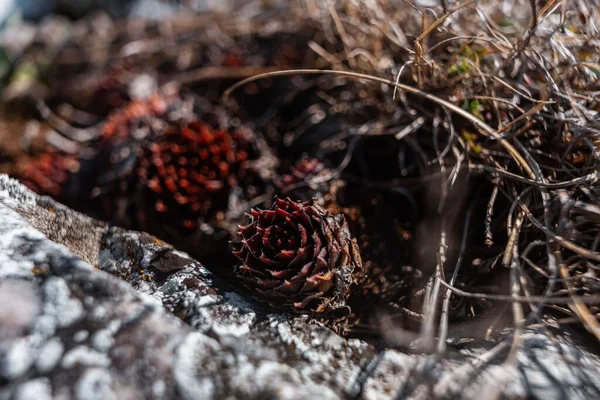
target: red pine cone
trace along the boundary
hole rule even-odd
[[[356,272],[362,268],[362,264],[356,241],[352,239],[343,215],[333,216],[314,202],[295,202],[289,199],[285,200],[277,199],[269,210],[252,210],[250,224],[239,228],[241,242],[233,254],[242,262],[236,269],[237,276],[250,289],[256,292],[273,305],[299,311],[322,312],[346,307],[345,301],[350,293],[350,287]]]
[[[39,194],[56,197],[61,195],[63,187],[66,183],[71,173],[75,173],[79,168],[79,161],[74,157],[70,155],[54,151],[48,151],[28,161],[20,175],[19,180],[30,189]]]
[[[149,199],[153,209],[147,212],[160,214],[167,218],[172,217],[172,221],[181,221],[180,228],[189,229],[196,229],[201,218],[210,217],[215,211],[227,209],[230,190],[235,187],[246,171],[243,164],[252,156],[251,143],[239,130],[215,129],[201,122],[195,122],[185,125],[173,124],[168,127],[166,133],[145,147],[142,151],[137,172],[142,184],[146,186],[151,195]]]

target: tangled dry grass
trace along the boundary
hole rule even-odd
[[[364,259],[371,258],[378,275],[376,286],[378,317],[375,323],[360,318],[354,330],[363,334],[376,330],[392,345],[409,346],[418,342],[420,350],[443,356],[450,337],[493,337],[495,331],[512,328],[512,343],[500,342],[489,354],[498,354],[499,348],[511,348],[505,363],[513,363],[521,345],[520,332],[529,325],[579,324],[600,341],[600,190],[600,2],[596,0],[482,0],[423,2],[404,0],[349,0],[326,3],[310,0],[287,5],[250,3],[235,15],[189,17],[160,22],[113,22],[101,16],[74,26],[60,41],[13,51],[12,73],[5,75],[4,108],[14,114],[32,99],[41,100],[76,125],[93,125],[115,104],[132,95],[125,88],[132,77],[150,76],[157,86],[178,85],[189,89],[209,102],[222,103],[237,117],[262,134],[277,154],[284,171],[304,152],[329,164],[329,172],[305,183],[342,182],[348,193],[336,195],[336,206],[356,223]],[[103,96],[99,107],[98,80],[111,89],[110,103]],[[64,149],[73,142],[54,139],[53,144]]]

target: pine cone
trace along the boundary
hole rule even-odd
[[[313,201],[304,203],[287,200],[276,199],[270,210],[252,210],[250,224],[238,228],[242,240],[234,254],[242,263],[236,268],[236,275],[247,287],[257,293],[273,305],[279,308],[320,313],[345,307],[355,275],[362,268],[362,264],[356,241],[352,239],[343,215],[333,216]]]
[[[168,127],[166,133],[143,148],[140,158],[137,174],[150,196],[145,199],[151,210],[146,210],[147,214],[159,213],[162,220],[166,218],[179,224],[178,228],[193,230],[197,228],[200,219],[211,218],[216,211],[227,209],[230,190],[238,186],[239,181],[253,180],[247,177],[248,170],[245,164],[250,159],[257,158],[251,142],[241,130],[215,129],[201,122],[195,122],[185,125],[173,124]]]

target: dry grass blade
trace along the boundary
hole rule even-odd
[[[577,296],[570,280],[569,274],[565,265],[560,265],[560,273],[563,280],[571,297],[572,301],[568,303],[570,308],[574,310],[585,326],[600,342],[600,324],[595,316],[591,314],[588,308],[581,299],[580,296]]]
[[[447,11],[444,15],[439,18],[424,31],[415,41],[420,42],[429,35],[440,25],[449,17],[453,14],[466,7],[477,2],[479,0],[468,0],[458,5],[450,10]]]

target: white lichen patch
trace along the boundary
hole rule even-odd
[[[13,277],[32,277],[34,264],[32,259],[24,259],[12,249],[18,249],[21,245],[31,246],[31,243],[46,238],[39,232],[24,226],[26,224],[22,218],[14,211],[2,206],[3,201],[0,189],[0,266],[0,278]]]
[[[34,351],[28,338],[22,338],[2,343],[2,348],[4,355],[0,360],[0,375],[7,379],[12,380],[17,379],[26,373],[33,363],[34,361]]]
[[[100,352],[104,353],[108,351],[113,345],[115,341],[112,332],[108,329],[103,329],[98,331],[93,335],[91,339],[91,343],[94,349]]]
[[[34,322],[34,318],[40,313],[41,309],[40,299],[36,290],[37,288],[33,283],[20,280],[8,279],[0,282],[0,340],[4,340],[16,337],[20,335]]]
[[[288,345],[292,345],[297,353],[302,355],[307,361],[321,365],[327,365],[331,360],[332,356],[330,352],[321,351],[322,343],[324,338],[315,331],[299,332],[293,329],[292,319],[284,319],[279,315],[269,315],[270,326],[274,326],[281,342]]]
[[[80,301],[72,297],[67,284],[64,279],[56,277],[50,277],[46,282],[43,288],[44,302],[44,315],[52,317],[57,327],[65,327],[74,323],[78,320],[83,317],[83,307]]]
[[[279,362],[269,361],[261,361],[256,365],[249,363],[238,357],[235,375],[240,378],[232,382],[235,389],[248,394],[249,397],[255,396],[257,397],[265,393],[270,393],[274,398],[289,399],[306,399],[310,398],[329,399],[338,399],[341,397],[326,386],[320,385],[313,383],[307,385],[303,380],[301,374],[292,367]]]
[[[37,318],[33,324],[32,329],[33,333],[41,338],[49,338],[56,334],[56,322],[52,316],[41,315],[39,318]]]
[[[167,386],[164,380],[160,379],[158,380],[152,384],[152,395],[156,398],[160,399],[165,397],[166,387]]]
[[[283,343],[293,348],[295,353],[307,361],[296,367],[306,381],[318,383],[324,380],[328,380],[330,384],[343,390],[348,389],[360,373],[360,366],[357,362],[356,352],[348,346],[346,340],[314,321],[308,327],[305,323],[306,319],[301,322],[297,319],[283,318],[277,314],[269,316],[270,325],[276,330],[279,340]]]
[[[195,298],[195,307],[198,311],[192,322],[193,326],[203,331],[209,331],[218,337],[230,336],[237,337],[242,337],[247,335],[256,320],[256,314],[248,305],[248,304],[235,293],[226,293],[225,298],[229,301],[225,302],[221,300],[217,303],[217,297],[211,295],[216,301],[211,305],[206,305],[202,299],[209,296],[203,296]]]
[[[86,341],[89,337],[89,331],[87,330],[79,330],[73,334],[73,341],[76,343],[82,343]]]
[[[113,381],[111,375],[107,370],[99,368],[90,368],[85,370],[81,377],[75,386],[75,398],[78,400],[109,400],[118,399],[112,387]]]
[[[357,339],[347,339],[346,342],[349,349],[355,352],[363,352],[367,350],[370,346],[365,341]]]
[[[116,274],[121,270],[122,264],[119,259],[116,259],[112,251],[108,249],[102,249],[98,255],[98,264],[102,270],[109,273]]]
[[[20,385],[20,386],[16,391],[14,395],[14,400],[53,400],[52,392],[52,388],[49,380],[45,378],[39,378],[32,380],[28,381]]]
[[[173,373],[178,392],[183,399],[209,399],[214,398],[216,389],[211,377],[199,376],[197,373],[205,368],[205,361],[211,361],[207,358],[207,354],[219,352],[220,348],[219,344],[215,340],[200,333],[191,333],[185,339],[178,348],[176,354],[176,358],[174,362]]]
[[[520,378],[520,373],[514,365],[501,365],[491,365],[478,371],[473,369],[468,370],[464,368],[457,369],[458,373],[454,372],[449,372],[454,385],[450,386],[437,385],[435,393],[442,394],[453,393],[457,395],[460,393],[466,398],[471,399],[478,399],[483,392],[492,397],[498,398],[502,392],[509,398],[521,399],[527,397],[525,388]],[[548,399],[557,399],[561,397],[554,397],[551,391],[541,398]],[[476,382],[472,381],[474,371],[479,378]]]
[[[59,364],[63,354],[64,350],[64,346],[59,338],[53,338],[46,342],[41,348],[38,354],[35,364],[36,369],[41,373],[47,373],[51,371]]]
[[[587,386],[600,389],[600,377],[596,374],[584,374],[583,371],[600,370],[600,358],[595,355],[587,354],[583,356],[581,349],[569,342],[557,343],[544,334],[531,332],[527,332],[522,336],[527,350],[519,353],[518,358],[528,384],[544,389],[540,391],[547,399],[556,396],[556,390],[560,387],[566,394],[568,398],[587,397],[580,389]],[[520,392],[525,392],[524,383],[519,381],[520,385],[511,385],[511,389],[520,386]],[[587,365],[582,369],[584,363]]]
[[[77,346],[66,353],[63,358],[61,364],[61,368],[69,369],[78,366],[108,367],[111,363],[110,358],[105,354],[91,349],[85,346]]]
[[[199,314],[203,317],[204,323],[204,327],[202,330],[211,332],[218,337],[229,336],[238,337],[242,337],[246,335],[250,332],[250,328],[255,319],[255,315],[251,314],[229,315],[225,318],[215,318],[215,313],[205,309],[201,309]],[[224,314],[218,314],[219,316]]]
[[[380,361],[378,360],[373,370],[369,375],[370,376],[363,388],[363,397],[368,400],[393,399],[399,391],[401,387],[405,384],[407,379],[410,379],[408,372],[417,366],[420,358],[395,351],[390,350],[385,352]]]
[[[161,299],[149,294],[149,290],[148,292],[142,292],[138,294],[139,298],[144,305],[162,311],[162,303]]]
[[[210,294],[208,295],[195,295],[193,299],[193,300],[195,307],[201,308],[205,308],[212,305],[217,304],[220,300],[220,298],[215,295]]]

